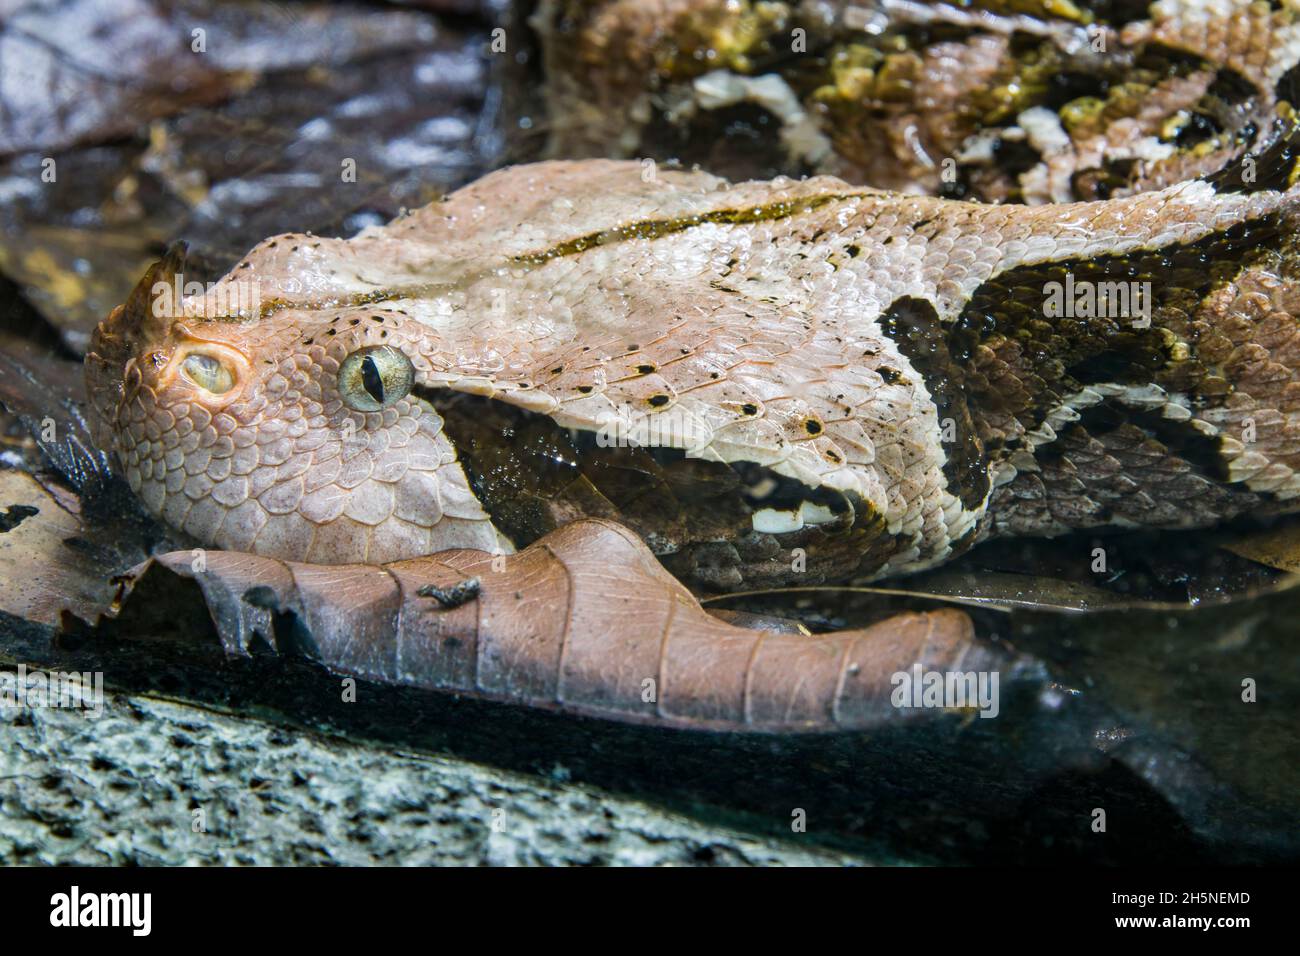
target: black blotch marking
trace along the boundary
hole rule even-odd
[[[1095,21],[1118,26],[1137,20],[1148,19],[1148,9],[1152,0],[1077,0],[1075,5],[1080,9],[1092,15]]]
[[[1300,121],[1288,121],[1279,119],[1274,122],[1268,142],[1262,148],[1242,155],[1219,171],[1203,178],[1219,193],[1239,193],[1248,194],[1263,191],[1284,191],[1294,180],[1300,156]]]
[[[1055,442],[1040,447],[1035,450],[1036,457],[1045,464],[1060,459],[1071,441],[1102,440],[1108,435],[1122,428],[1134,428],[1163,446],[1170,454],[1187,462],[1201,474],[1219,483],[1227,483],[1229,476],[1228,463],[1223,455],[1221,436],[1207,436],[1189,422],[1167,419],[1158,411],[1128,408],[1112,398],[1080,412],[1080,419],[1063,429]]]
[[[968,199],[971,189],[968,172],[964,168],[959,171],[959,175],[953,179],[941,179],[937,194],[940,198],[959,201]]]
[[[993,145],[993,165],[1010,180],[1012,187],[1009,192],[1008,201],[1019,201],[1023,198],[1019,184],[1020,175],[1032,169],[1044,161],[1041,154],[1026,142],[998,138]]]
[[[654,407],[662,407],[668,404],[671,400],[668,395],[660,394],[652,395],[648,400],[649,404]]]
[[[815,419],[807,419],[805,422],[805,430],[811,435],[819,435],[823,430],[823,426],[821,422]]]
[[[728,465],[740,478],[742,494],[751,508],[770,508],[781,511],[797,511],[802,503],[806,501],[827,507],[834,515],[847,515],[854,505],[853,501],[843,493],[824,486],[812,487],[796,479],[781,475],[764,466],[742,460],[732,462]]]
[[[902,374],[898,371],[890,367],[884,366],[880,366],[877,370],[881,377],[886,383],[893,384],[900,382],[902,379]]]
[[[1199,111],[1191,113],[1188,120],[1177,133],[1173,140],[1174,145],[1182,149],[1187,149],[1216,136],[1223,131],[1221,124],[1213,117]]]
[[[14,504],[0,513],[0,533],[6,533],[12,530],[28,518],[39,514],[39,509],[29,505]]]
[[[1275,94],[1277,99],[1286,101],[1296,108],[1300,110],[1300,63],[1285,72],[1279,79],[1275,87]]]
[[[757,414],[758,410],[757,406],[751,403],[744,403],[741,408],[743,414],[747,416],[753,416]]]
[[[594,386],[588,385],[577,385],[577,391],[583,394],[590,394],[594,390]]]
[[[971,409],[1012,414],[1029,430],[1036,428],[1063,397],[1084,385],[1101,383],[1152,384],[1200,398],[1215,398],[1199,389],[1202,382],[1216,375],[1193,355],[1176,362],[1171,351],[1178,341],[1162,327],[1165,323],[1184,329],[1187,316],[1195,315],[1205,295],[1231,281],[1260,256],[1273,253],[1291,227],[1273,214],[1245,222],[1190,243],[1084,260],[1065,260],[1018,267],[995,276],[975,290],[947,336],[952,364],[967,368],[982,344],[1008,359],[1029,397],[1013,399],[1000,388],[975,379],[969,379]],[[1077,289],[1105,282],[1150,282],[1150,328],[1136,328],[1131,317],[1049,318],[1045,312],[1048,282],[1065,284],[1070,274]]]
[[[1255,99],[1261,91],[1248,78],[1230,67],[1221,67],[1216,73],[1215,79],[1207,89],[1207,94],[1229,105],[1246,104]]]
[[[1076,170],[1071,176],[1071,189],[1074,195],[1082,200],[1102,200],[1110,198],[1118,190],[1130,186],[1138,167],[1137,160],[1131,158],[1109,159],[1104,160],[1102,166]]]
[[[644,364],[636,366],[636,369],[638,373],[643,375],[650,374],[656,371],[656,367],[652,364]]]
[[[981,505],[990,487],[988,460],[968,403],[965,371],[952,353],[948,332],[943,328],[934,306],[928,301],[911,297],[903,297],[894,301],[881,317],[881,329],[889,336],[921,375],[935,405],[941,430],[946,430],[948,421],[952,422],[953,440],[942,444],[945,457],[943,471],[950,491],[969,510]],[[883,377],[888,369],[878,369]]]

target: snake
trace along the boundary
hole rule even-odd
[[[84,364],[95,436],[148,510],[205,545],[298,562],[381,564],[462,547],[506,555],[579,518],[609,519],[634,531],[677,578],[702,591],[877,579],[932,568],[991,538],[1114,528],[1191,528],[1300,510],[1300,128],[1290,102],[1300,45],[1291,3],[997,3],[872,5],[887,29],[819,34],[822,76],[787,80],[764,53],[815,5],[693,3],[544,5],[552,37],[603,38],[601,53],[555,69],[550,96],[563,106],[598,68],[605,81],[553,131],[553,148],[577,157],[510,166],[350,239],[287,233],[262,241],[214,284],[187,278],[183,246],[172,247],[96,330]],[[746,182],[648,159],[609,158],[636,147],[667,102],[694,123],[707,107],[681,104],[722,90],[731,105],[760,97],[781,126],[782,161],[813,168]],[[951,106],[914,136],[900,126],[935,98],[937,68],[952,82],[975,48],[987,56]],[[1108,81],[1079,97],[1074,74],[1095,60]],[[911,64],[905,95],[886,89]],[[712,59],[681,55],[704,47],[726,54]],[[954,156],[952,180],[935,157]],[[1110,37],[1104,54],[1086,40]]]

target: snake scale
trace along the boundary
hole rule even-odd
[[[98,437],[149,510],[203,542],[236,551],[323,564],[388,562],[456,547],[508,553],[579,517],[609,518],[633,529],[676,576],[701,590],[872,579],[930,568],[995,535],[1046,535],[1097,527],[1187,527],[1300,509],[1300,195],[1292,88],[1300,38],[1293,2],[1037,3],[723,4],[542,4],[544,42],[575,54],[550,70],[555,153],[620,155],[670,116],[701,117],[705,99],[766,104],[789,160],[822,175],[739,182],[642,160],[578,158],[504,168],[434,203],[347,239],[285,234],[260,243],[221,280],[194,295],[185,288],[183,254],[173,250],[98,329],[85,366]],[[796,27],[821,51],[817,77],[763,59]]]

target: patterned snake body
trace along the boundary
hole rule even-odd
[[[705,588],[871,578],[931,567],[992,534],[1055,534],[1075,527],[1201,526],[1240,514],[1296,510],[1300,495],[1300,367],[1297,202],[1289,126],[1257,157],[1258,177],[1232,165],[1215,176],[1109,201],[1039,206],[988,205],[874,191],[826,177],[729,185],[713,176],[596,159],[503,169],[421,210],[345,241],[290,234],[263,242],[207,293],[160,306],[182,263],[172,254],[98,330],[86,369],[100,434],[145,504],[171,524],[219,547],[322,563],[389,561],[458,546],[508,551],[577,516],[613,517],[635,529],[678,576]]]
[[[763,113],[778,168],[838,174],[729,184],[713,175],[597,158],[503,169],[427,207],[345,241],[290,234],[262,242],[219,283],[193,295],[178,252],[167,255],[96,332],[86,368],[98,437],[148,508],[206,544],[318,563],[385,562],[460,546],[508,552],[579,516],[610,518],[633,528],[684,582],[711,589],[869,579],[928,568],[993,535],[1043,535],[1099,527],[1189,527],[1300,508],[1300,367],[1295,117],[1290,104],[1300,97],[1300,20],[1293,0],[871,2],[753,3],[730,0],[616,0],[578,5],[547,0],[534,18],[546,60],[551,152],[563,156],[652,154],[657,142],[717,142]],[[986,204],[863,188],[849,182],[984,200]]]

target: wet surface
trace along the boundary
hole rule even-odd
[[[252,245],[271,234],[291,230],[341,236],[423,204],[479,175],[496,150],[495,101],[484,96],[489,69],[483,21],[410,10],[318,4],[252,3],[217,5],[132,0],[127,11],[89,1],[26,4],[0,28],[0,42],[17,51],[4,67],[30,82],[7,87],[6,126],[0,126],[0,268],[75,352],[85,350],[90,329],[130,292],[135,280],[173,238],[190,239],[194,279],[215,279]],[[85,49],[115,68],[95,72],[76,59]],[[176,40],[204,30],[202,52]],[[96,36],[79,45],[57,39]],[[62,123],[43,123],[45,115],[61,117]]]

